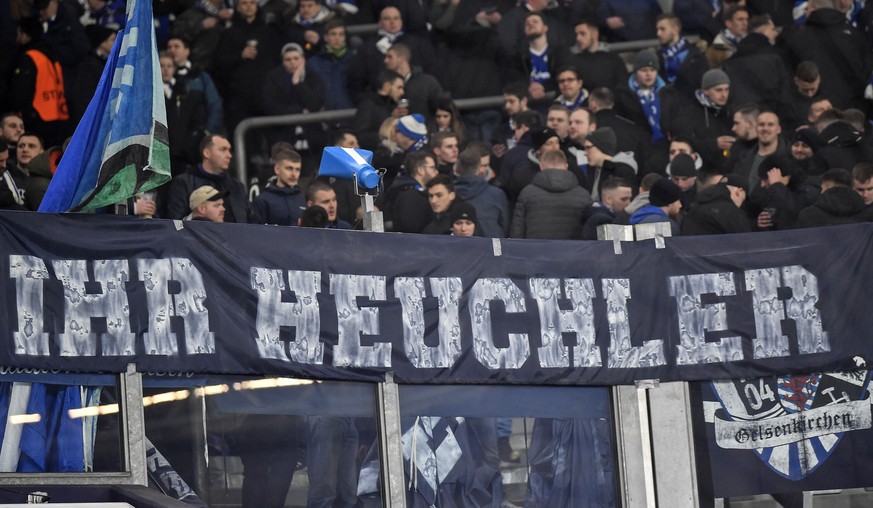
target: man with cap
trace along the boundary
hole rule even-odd
[[[189,206],[191,213],[183,219],[186,220],[197,220],[217,222],[224,222],[225,209],[224,206],[224,198],[228,195],[228,191],[220,191],[214,187],[208,185],[204,185],[194,190],[189,197]]]
[[[661,76],[667,84],[675,84],[678,90],[685,95],[691,95],[708,67],[705,55],[696,45],[690,43],[681,35],[682,29],[682,22],[676,14],[670,12],[659,15],[656,21],[656,34],[660,44],[658,55]]]
[[[582,231],[582,213],[592,201],[590,193],[578,185],[576,177],[567,171],[567,157],[560,149],[553,147],[541,153],[539,163],[540,171],[536,174],[531,183],[522,190],[516,203],[510,228],[510,238],[561,239],[580,239]]]
[[[463,201],[459,201],[452,206],[450,210],[450,215],[452,223],[452,235],[457,236],[470,237],[476,235],[481,235],[477,230],[478,221],[476,209],[470,204]]]
[[[695,163],[691,156],[683,153],[676,155],[670,163],[667,170],[670,178],[681,190],[681,199],[683,207],[687,209],[697,196],[697,188],[699,173],[695,167]]]
[[[681,189],[669,179],[663,178],[655,182],[649,190],[649,204],[641,208],[631,215],[630,220],[631,225],[650,223],[669,222],[671,227],[672,236],[679,236],[679,228],[675,220],[678,216],[682,208],[681,199]]]
[[[742,233],[751,231],[751,226],[747,215],[741,208],[747,197],[747,182],[737,174],[731,174],[722,178],[721,182],[700,192],[683,217],[681,228],[681,235],[698,235]]]
[[[637,181],[636,173],[632,167],[625,163],[614,160],[617,152],[617,141],[615,133],[611,127],[602,127],[589,134],[583,145],[589,164],[589,169],[585,187],[591,194],[593,199],[600,200],[600,190],[604,182],[611,177],[619,177],[635,185]]]
[[[720,169],[724,169],[731,148],[735,140],[731,130],[732,120],[727,106],[730,95],[730,80],[726,73],[719,69],[711,69],[704,74],[701,80],[701,88],[695,92],[695,104],[690,104],[680,109],[676,117],[672,119],[671,133],[675,136],[679,136],[689,139],[707,163]]]

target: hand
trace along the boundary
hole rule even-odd
[[[397,106],[392,112],[392,117],[395,118],[399,118],[403,116],[405,116],[409,114],[408,106]]]
[[[156,212],[156,205],[155,201],[147,199],[141,198],[137,198],[134,203],[134,214],[142,218],[152,218]]]
[[[783,175],[780,168],[776,168],[774,167],[768,171],[767,176],[768,183],[771,185],[778,183],[785,185],[787,185],[789,181],[789,177]]]
[[[204,29],[210,29],[216,26],[219,22],[218,18],[212,17],[207,17],[202,21],[202,25]]]
[[[488,13],[484,11],[479,11],[475,17],[477,22],[481,23],[484,22],[488,24],[493,26],[498,24],[502,18],[501,14],[497,11],[495,11]]]
[[[499,143],[492,145],[491,150],[492,154],[498,158],[503,157],[507,150],[506,144]]]
[[[242,52],[242,59],[255,59],[257,56],[257,47],[250,45],[246,45]]]
[[[758,215],[757,220],[757,225],[759,229],[768,229],[774,226],[771,214],[768,210],[764,210]]]
[[[297,85],[303,80],[305,67],[304,65],[300,65],[297,69],[295,69],[292,75],[292,84]]]
[[[218,15],[219,18],[226,21],[232,19],[234,13],[233,9],[224,9],[219,12]]]
[[[623,18],[618,16],[607,17],[606,21],[607,25],[610,29],[615,30],[623,28],[625,25]]]
[[[545,88],[541,83],[533,82],[529,86],[529,94],[533,100],[542,100],[545,96]]]
[[[310,30],[304,31],[304,40],[313,46],[318,44],[320,39],[320,35],[316,31]]]
[[[719,149],[724,150],[730,150],[736,139],[732,136],[719,136],[717,139],[717,145]]]

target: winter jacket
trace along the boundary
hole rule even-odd
[[[473,175],[463,175],[457,177],[454,184],[457,197],[473,205],[477,214],[477,230],[480,230],[485,237],[498,238],[505,238],[508,232],[511,219],[508,200],[504,192],[498,188],[489,184],[484,178]]]
[[[426,192],[418,182],[405,173],[397,176],[385,194],[383,208],[386,222],[390,221],[392,225],[391,231],[409,233],[421,233],[433,218],[433,214],[429,204]]]
[[[672,120],[671,131],[674,137],[682,137],[691,141],[692,145],[708,164],[723,170],[727,160],[727,154],[717,146],[717,138],[721,136],[734,136],[732,129],[732,116],[728,110],[728,105],[717,109],[709,105],[701,89],[696,94],[698,104],[692,104],[681,108]]]
[[[845,186],[836,186],[822,193],[813,205],[803,209],[798,216],[797,223],[797,228],[820,227],[864,222],[873,220],[873,214],[855,190]]]
[[[719,184],[701,191],[684,216],[681,225],[681,232],[682,236],[691,235],[701,235],[751,232],[751,226],[747,215],[731,200],[730,191],[726,185]]]
[[[170,184],[166,206],[166,211],[162,216],[169,219],[179,220],[191,213],[189,206],[189,199],[192,192],[202,186],[212,186],[221,191],[228,191],[229,195],[224,198],[225,215],[224,222],[230,222],[245,223],[249,222],[249,215],[247,194],[244,186],[227,172],[215,175],[206,172],[198,165],[173,179]]]
[[[671,227],[672,236],[679,236],[679,228],[675,221],[670,218],[661,208],[650,204],[648,204],[636,211],[631,215],[629,223],[632,225],[665,222],[669,222]]]
[[[276,185],[270,185],[259,194],[252,204],[251,222],[258,224],[273,224],[283,226],[297,226],[299,218],[306,206],[306,200],[299,187],[280,187]]]
[[[576,177],[568,171],[557,169],[546,169],[537,174],[530,185],[523,189],[516,204],[510,229],[510,238],[557,239],[581,239],[582,231],[582,213],[586,207],[592,203],[590,193],[579,185]]]

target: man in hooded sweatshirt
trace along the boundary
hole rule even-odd
[[[563,239],[581,239],[582,227],[582,213],[586,207],[592,203],[591,194],[580,186],[575,176],[567,170],[568,166],[566,156],[560,149],[548,149],[540,155],[540,172],[535,175],[531,183],[522,190],[515,207],[510,230],[510,238]]]
[[[801,210],[797,220],[797,227],[801,228],[858,223],[873,220],[873,215],[862,198],[852,187],[852,175],[846,170],[842,168],[834,168],[821,175],[821,188],[822,192],[814,204]]]

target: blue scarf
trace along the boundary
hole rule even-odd
[[[729,29],[724,29],[721,33],[722,37],[735,49],[740,41],[741,41],[742,37],[736,36],[731,33]]]
[[[678,42],[671,46],[662,46],[661,50],[664,60],[664,69],[667,80],[670,83],[675,82],[679,69],[684,60],[688,54],[688,43],[684,38],[680,38]]]
[[[648,123],[652,132],[651,142],[655,143],[664,139],[664,135],[660,127],[660,105],[659,92],[665,85],[664,81],[659,75],[656,79],[654,86],[648,94],[644,92],[636,81],[635,77],[632,73],[628,80],[628,84],[631,90],[635,93],[639,100]]]
[[[555,101],[559,104],[567,107],[570,112],[572,112],[579,108],[583,106],[584,102],[588,99],[589,94],[587,90],[583,88],[574,100],[570,101],[566,101],[563,97],[559,95],[558,99]]]

